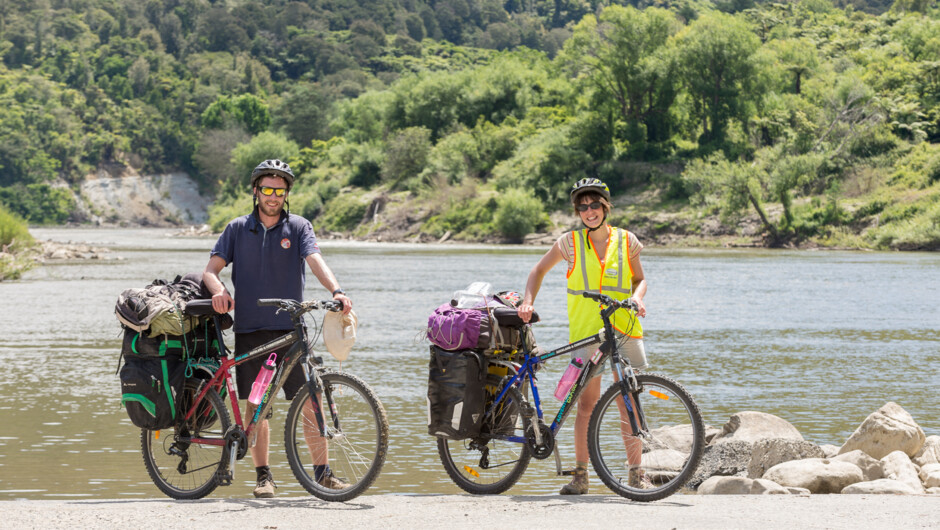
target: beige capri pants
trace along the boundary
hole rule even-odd
[[[632,338],[628,336],[615,331],[618,342],[618,350],[620,354],[628,359],[632,368],[640,370],[644,370],[649,367],[644,345],[643,339]],[[574,350],[571,354],[572,358],[580,357],[586,361],[590,359],[596,350],[596,346],[589,346]]]

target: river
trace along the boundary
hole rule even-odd
[[[869,414],[890,400],[903,406],[928,434],[940,434],[937,394],[940,383],[940,254],[742,250],[680,250],[648,248],[642,256],[650,286],[644,325],[652,369],[682,381],[699,403],[706,423],[720,428],[734,412],[752,410],[773,413],[791,422],[808,441],[840,445]],[[176,238],[163,229],[80,229],[48,228],[31,230],[36,238],[106,245],[118,259],[50,264],[31,270],[20,281],[0,283],[0,367],[0,499],[163,498],[145,472],[139,448],[139,432],[129,423],[120,405],[120,386],[116,374],[122,331],[112,312],[117,295],[124,289],[204,268],[214,238]],[[390,450],[383,472],[369,493],[458,493],[439,463],[434,439],[426,434],[427,343],[422,338],[428,312],[471,282],[485,280],[500,289],[523,290],[528,271],[546,249],[514,246],[380,244],[326,241],[321,244],[326,260],[354,301],[360,322],[359,341],[343,369],[365,378],[376,391],[389,413]],[[536,338],[543,347],[560,347],[567,337],[563,271],[560,266],[546,278],[536,305],[544,321],[536,325]],[[282,428],[287,402],[282,403],[272,419],[272,465],[279,495],[306,495],[294,480],[283,455]],[[553,476],[554,460],[534,461],[511,494],[553,494],[566,480]],[[213,492],[212,497],[250,497],[254,473],[248,457],[237,465],[235,484]],[[560,359],[541,372],[542,385],[552,387],[566,364]],[[573,465],[571,421],[561,433],[562,459]],[[322,298],[325,292],[310,274],[305,297]]]

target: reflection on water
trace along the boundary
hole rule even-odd
[[[938,254],[734,251],[662,251],[647,249],[643,264],[650,282],[645,325],[651,367],[682,382],[696,397],[707,423],[720,427],[735,411],[756,410],[774,413],[793,423],[810,442],[841,444],[866,416],[888,401],[896,401],[911,413],[928,434],[940,434],[935,398],[940,379],[934,368],[940,360]],[[6,374],[0,381],[0,499],[163,497],[148,478],[141,459],[139,436],[120,407],[117,367],[121,333],[112,308],[120,290],[203,268],[214,238],[168,238],[162,229],[108,230],[34,229],[36,238],[81,241],[109,247],[124,260],[57,264],[33,270],[21,281],[0,283],[0,358]],[[359,343],[344,369],[363,377],[374,387],[390,415],[390,452],[382,474],[369,493],[458,493],[439,463],[434,439],[426,434],[427,345],[420,339],[428,312],[471,281],[488,280],[498,288],[522,290],[529,269],[545,249],[468,246],[430,246],[325,242],[322,251],[355,302],[360,319]],[[567,336],[563,270],[558,269],[547,277],[536,305],[544,321],[535,328],[540,345],[563,345]],[[295,481],[283,456],[282,427],[288,404],[282,404],[273,418],[271,460],[280,495],[307,495]],[[567,480],[553,476],[554,462],[534,461],[512,493],[553,494]],[[255,475],[248,458],[238,463],[235,485],[218,489],[212,497],[248,497]],[[566,363],[552,362],[541,374],[542,388],[552,388]],[[561,433],[562,459],[568,466],[573,463],[570,422]],[[308,285],[308,298],[326,295],[318,285]],[[554,412],[558,404],[549,398],[546,413]]]

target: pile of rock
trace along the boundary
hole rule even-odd
[[[121,259],[110,255],[109,254],[110,250],[102,247],[94,247],[83,243],[57,242],[50,240],[39,242],[36,260],[42,263],[53,261],[72,260],[96,260]]]
[[[814,493],[917,494],[940,494],[940,436],[928,436],[907,412],[897,404],[890,402],[867,417],[841,447],[830,445],[819,446],[805,440],[791,424],[774,415],[757,412],[743,412],[733,415],[722,430],[711,429],[706,432],[709,441],[703,459],[688,485],[700,494],[807,494]]]

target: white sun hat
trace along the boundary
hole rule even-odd
[[[323,339],[326,348],[333,357],[340,361],[346,360],[356,340],[356,332],[358,324],[358,318],[354,311],[350,310],[349,314],[344,314],[341,312],[327,312],[324,318],[323,325]]]

